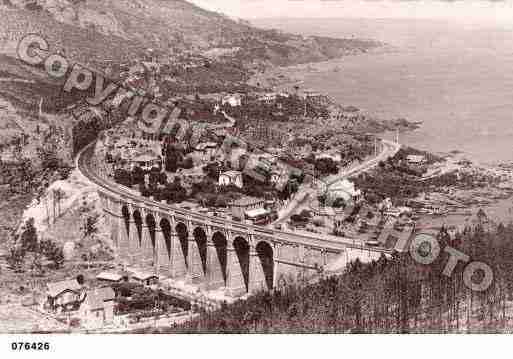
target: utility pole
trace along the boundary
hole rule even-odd
[[[39,121],[43,120],[42,119],[42,111],[43,99],[41,96],[39,104]]]

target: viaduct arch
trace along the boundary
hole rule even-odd
[[[120,260],[126,264],[145,268],[153,271],[161,277],[183,279],[190,283],[212,290],[224,290],[228,295],[237,296],[262,290],[271,290],[285,277],[308,273],[317,274],[330,261],[344,253],[351,244],[322,238],[288,232],[284,232],[203,215],[143,197],[132,190],[111,182],[109,178],[103,175],[96,165],[97,161],[90,161],[94,154],[94,145],[89,145],[77,156],[78,166],[82,173],[97,186],[106,221],[111,231],[111,237],[117,249]],[[360,249],[363,255],[380,255],[387,250],[369,249]]]

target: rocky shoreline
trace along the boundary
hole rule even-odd
[[[421,199],[426,206],[444,208],[443,215],[423,216],[424,219],[432,217],[437,219],[429,223],[442,223],[444,217],[462,217],[457,219],[463,223],[468,222],[468,217],[474,215],[479,209],[490,210],[499,216],[498,222],[512,216],[512,209],[505,207],[503,202],[513,197],[513,164],[500,164],[493,166],[486,166],[478,165],[467,160],[462,152],[454,151],[449,154],[444,154],[441,160],[430,167],[425,179],[440,177],[452,173],[475,178],[477,183],[461,185],[457,182],[448,187],[441,186],[438,191],[432,191]],[[258,85],[278,93],[284,91],[295,92],[302,95],[313,90],[304,88],[305,77],[310,73],[326,73],[339,71],[339,61],[333,60],[322,62],[282,67],[271,67],[265,71],[253,75],[247,84]],[[329,126],[338,125],[341,119],[352,122],[353,129],[360,132],[377,134],[395,131],[403,132],[415,130],[422,126],[422,122],[413,122],[404,118],[388,119],[380,119],[365,111],[349,104],[340,104],[327,94],[321,94],[330,105],[332,117],[337,121],[331,121]],[[391,51],[388,47],[384,46],[373,50],[377,52]],[[499,202],[500,210],[495,208]],[[417,197],[410,200],[418,200]]]
[[[419,128],[423,123],[410,121],[404,118],[386,119],[380,118],[369,112],[364,109],[357,108],[351,104],[343,104],[333,98],[328,94],[321,91],[316,91],[304,87],[305,77],[310,73],[321,73],[338,72],[340,58],[332,60],[288,66],[270,66],[264,71],[254,73],[247,82],[248,85],[263,88],[278,93],[284,92],[295,93],[301,96],[305,96],[312,93],[321,96],[328,105],[331,111],[331,118],[348,120],[353,128],[358,132],[375,134],[397,130],[401,132],[412,131]],[[384,45],[367,52],[376,53],[382,53],[390,50]],[[353,56],[358,53],[348,53],[347,56]]]

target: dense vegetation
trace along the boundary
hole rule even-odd
[[[371,203],[376,203],[380,202],[386,198],[393,198],[396,204],[406,203],[408,199],[417,197],[421,193],[427,193],[438,190],[444,187],[455,187],[467,190],[477,188],[481,188],[491,184],[497,184],[500,179],[489,174],[469,171],[456,171],[448,172],[425,180],[421,180],[427,169],[426,165],[410,165],[405,161],[407,154],[421,154],[426,156],[427,164],[439,161],[441,159],[434,155],[412,149],[402,149],[392,158],[380,163],[374,172],[370,173],[364,173],[352,179],[357,187],[364,192],[366,200]]]
[[[64,257],[62,248],[50,240],[38,240],[37,232],[34,223],[34,219],[30,218],[25,224],[20,235],[15,237],[16,246],[12,247],[9,252],[6,260],[10,268],[18,272],[22,272],[29,268],[34,273],[38,275],[44,274],[45,270],[44,266],[45,258],[49,265],[53,269],[58,269],[64,264]]]
[[[331,333],[450,332],[469,332],[478,331],[500,332],[508,326],[509,301],[513,295],[513,225],[499,225],[497,230],[490,232],[484,230],[482,224],[466,230],[452,239],[443,228],[437,237],[442,249],[439,258],[431,265],[416,264],[408,254],[396,254],[390,259],[383,257],[377,261],[367,264],[356,261],[350,264],[342,275],[325,278],[314,284],[304,286],[287,285],[270,293],[260,293],[247,300],[224,306],[216,312],[204,313],[197,319],[184,325],[155,331],[169,333]],[[464,284],[462,277],[464,262],[459,262],[450,278],[442,274],[449,256],[442,250],[447,244],[468,255],[471,261],[477,260],[485,262],[493,268],[494,280],[488,290],[482,292],[470,291]]]

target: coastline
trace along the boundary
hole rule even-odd
[[[448,168],[447,172],[461,171],[462,167],[454,163],[469,161],[473,171],[480,175],[493,173],[500,179],[503,188],[499,189],[493,187],[483,188],[481,192],[468,189],[458,190],[461,194],[461,198],[470,197],[480,198],[473,203],[468,202],[468,207],[461,211],[452,211],[440,216],[421,216],[421,228],[437,228],[448,225],[455,226],[468,225],[472,224],[472,218],[480,208],[490,215],[490,219],[497,223],[501,222],[506,223],[513,220],[513,208],[507,204],[513,197],[513,171],[508,162],[500,162],[492,164],[483,164],[468,160],[466,154],[457,149],[450,152],[436,152],[442,155],[443,159],[439,166]],[[253,75],[249,81],[254,84],[258,84],[262,87],[270,89],[275,92],[287,91],[302,94],[310,89],[303,88],[307,74],[336,72],[345,56],[339,58],[321,62],[317,62],[281,67],[272,67],[261,73]],[[344,107],[352,107],[365,116],[381,122],[391,121],[378,118],[364,109],[358,109],[350,104],[343,104],[333,99],[330,93],[321,89],[315,89],[337,106]],[[421,126],[421,122],[409,122],[408,120],[400,119],[405,121],[405,126],[399,127],[400,132],[414,131]],[[369,132],[373,132],[382,137],[394,132],[390,130],[378,131],[374,128],[369,128]],[[366,53],[383,53],[390,49],[385,46]],[[346,56],[358,56],[358,54]]]
[[[341,62],[345,59],[353,56],[368,55],[376,55],[389,53],[399,51],[397,48],[387,44],[381,44],[383,45],[363,51],[348,51],[348,53],[338,57],[323,61],[317,61],[298,64],[285,66],[270,66],[262,72],[252,75],[247,83],[255,85],[259,82],[262,88],[269,88],[277,92],[293,89],[294,85],[303,83],[307,73],[317,73],[335,71],[340,68]]]

